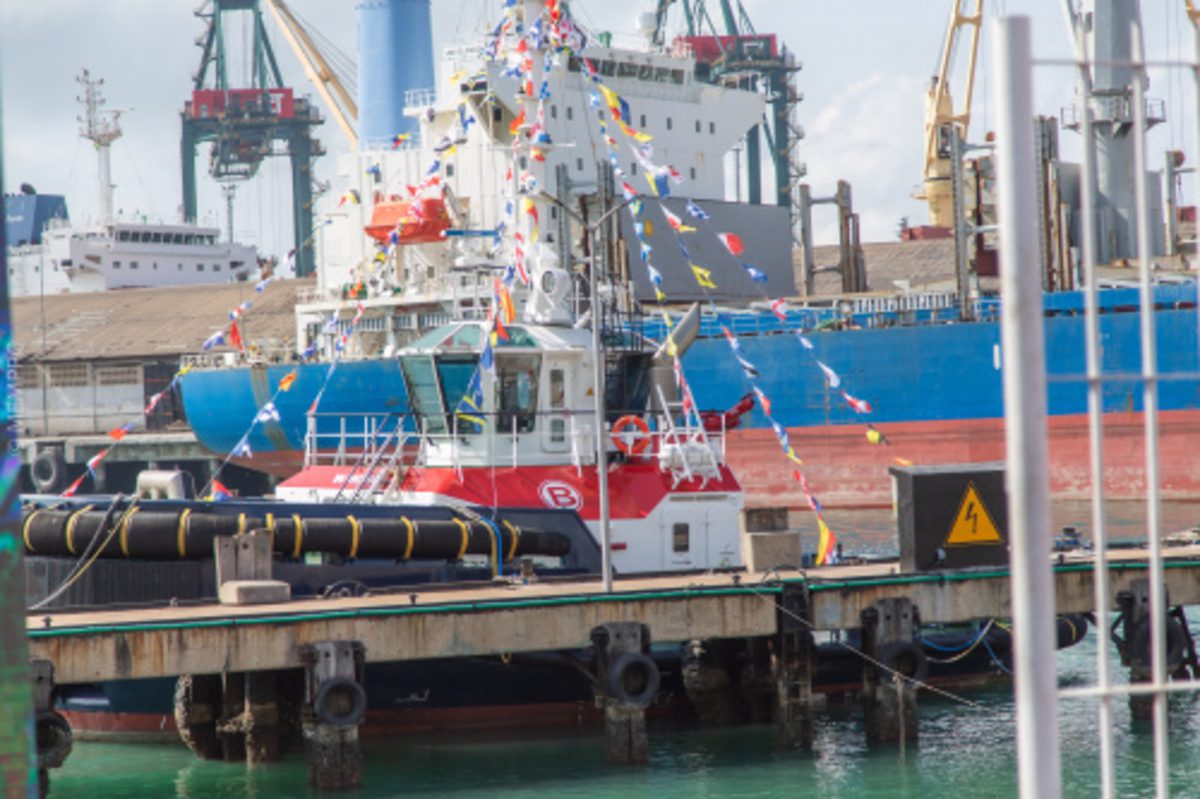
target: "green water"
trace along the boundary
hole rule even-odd
[[[663,799],[706,797],[908,797],[924,799],[1016,796],[1014,709],[1007,686],[963,694],[981,708],[923,695],[920,700],[920,744],[906,748],[867,748],[857,710],[849,705],[824,707],[817,718],[812,752],[781,751],[769,725],[702,730],[650,727],[650,764],[640,767],[610,767],[604,763],[599,732],[551,731],[543,735],[500,733],[490,736],[366,740],[363,790],[339,795],[354,797],[590,797],[620,799],[648,796]],[[249,769],[243,765],[196,761],[181,745],[126,745],[79,742],[65,767],[52,774],[52,797],[180,797],[287,797],[328,796],[308,789],[303,758],[292,754],[283,763]],[[1075,700],[1060,706],[1065,796],[1096,797],[1099,783],[1095,703]],[[1174,796],[1200,796],[1200,696],[1182,695],[1171,698],[1171,773]],[[1131,729],[1127,703],[1117,702],[1115,730],[1119,797],[1153,796],[1152,738],[1149,729]],[[1061,684],[1084,684],[1092,681],[1094,638],[1058,656]]]

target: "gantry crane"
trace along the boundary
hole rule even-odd
[[[716,83],[725,85],[754,86],[765,93],[771,108],[770,122],[754,128],[747,135],[748,200],[752,203],[762,203],[760,129],[767,139],[776,179],[775,199],[778,204],[791,210],[793,223],[797,218],[798,185],[805,173],[804,167],[795,157],[795,147],[803,135],[803,129],[794,123],[794,111],[802,97],[795,85],[795,73],[801,69],[792,54],[779,46],[775,36],[757,33],[740,0],[718,0],[719,12],[725,33],[720,33],[704,0],[659,0],[655,13],[654,42],[663,46],[668,12],[677,1],[682,7],[687,27],[687,39],[702,69],[697,73]]]
[[[930,224],[935,227],[951,228],[955,225],[951,179],[952,167],[946,147],[938,146],[944,127],[948,125],[956,129],[960,137],[965,140],[970,122],[976,64],[983,17],[983,0],[951,0],[952,7],[937,74],[933,76],[926,97],[925,119],[923,185],[915,195],[915,199],[927,201],[930,213]],[[960,33],[967,27],[971,29],[965,89],[961,110],[955,111],[950,91],[949,78]],[[963,9],[973,1],[975,10],[968,14]]]
[[[194,78],[192,97],[183,107],[181,149],[184,216],[192,221],[197,217],[196,149],[201,142],[212,142],[209,173],[219,181],[239,181],[253,178],[265,158],[276,154],[274,142],[285,142],[291,163],[295,267],[297,275],[310,274],[314,267],[312,240],[313,218],[312,161],[325,151],[311,133],[322,120],[317,108],[285,86],[264,26],[258,0],[206,0],[195,14],[206,21],[206,31],[197,42],[202,48],[201,64]],[[251,34],[250,50],[240,62],[250,65],[250,86],[233,87],[230,82],[229,57],[224,29],[237,13],[245,14]]]

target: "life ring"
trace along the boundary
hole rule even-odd
[[[627,455],[639,455],[647,449],[650,443],[650,430],[645,420],[638,416],[627,415],[620,418],[613,427],[612,436],[614,444],[618,450]],[[637,432],[633,432],[630,428],[634,428]]]
[[[636,652],[626,652],[618,657],[608,668],[606,681],[607,695],[619,703],[641,707],[647,707],[657,695],[660,684],[660,674],[657,664],[646,655]]]
[[[55,449],[43,450],[37,454],[30,466],[30,478],[36,490],[40,493],[46,494],[57,493],[63,486],[65,482],[65,464],[62,454]]]
[[[341,728],[355,727],[361,722],[367,707],[367,696],[362,686],[352,679],[341,677],[334,677],[321,683],[313,701],[313,710],[322,723]]]

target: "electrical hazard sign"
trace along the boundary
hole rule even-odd
[[[979,496],[973,483],[968,483],[967,490],[944,543],[945,546],[959,546],[1004,544],[1004,540]]]

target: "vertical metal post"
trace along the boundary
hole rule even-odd
[[[998,59],[996,90],[997,112],[997,180],[1000,190],[998,211],[1000,226],[1003,367],[1011,554],[1011,588],[1014,625],[1014,662],[1020,795],[1028,799],[1060,796],[1061,784],[1055,664],[1054,599],[1050,559],[1045,359],[1038,240],[1033,234],[1038,228],[1036,191],[1030,19],[1022,15],[998,19],[994,43]]]
[[[963,141],[956,125],[948,125],[950,132],[951,195],[952,199],[955,260],[960,319],[966,322],[973,317],[970,293],[969,234],[966,218],[964,196]]]
[[[1160,512],[1158,434],[1158,381],[1151,229],[1149,210],[1149,188],[1147,184],[1146,123],[1144,84],[1146,79],[1141,20],[1135,16],[1131,30],[1133,63],[1134,167],[1136,221],[1140,282],[1140,316],[1146,468],[1147,514],[1146,529],[1150,559],[1149,569],[1151,616],[1151,674],[1154,688],[1163,689],[1166,683],[1166,601],[1160,535]],[[1156,795],[1163,798],[1169,795],[1169,763],[1166,695],[1157,689],[1154,696],[1153,719]]]
[[[29,779],[37,773],[32,767],[29,733],[32,729],[32,700],[31,675],[26,646],[25,613],[25,584],[21,542],[18,534],[19,506],[17,478],[19,467],[16,437],[14,391],[12,379],[10,343],[11,319],[9,312],[6,256],[7,248],[4,226],[0,225],[0,331],[3,335],[4,349],[0,353],[0,361],[7,367],[0,371],[0,457],[4,460],[0,473],[0,555],[0,785],[5,796],[36,796],[36,784]],[[3,159],[0,157],[0,186],[3,182]],[[0,196],[0,211],[5,203]]]
[[[602,574],[605,593],[612,592],[611,538],[607,468],[607,438],[605,434],[606,405],[605,360],[602,337],[602,311],[599,299],[599,269],[607,254],[607,248],[602,255],[599,239],[599,229],[605,220],[604,215],[597,222],[593,230],[593,241],[592,256],[589,266],[589,297],[591,309],[593,361],[596,466],[598,485],[600,544],[602,551]]]
[[[802,253],[802,268],[805,297],[811,297],[815,292],[814,272],[815,268],[813,249],[812,228],[812,203],[810,186],[802,183],[799,187],[799,205],[801,245]]]
[[[1112,598],[1108,594],[1108,543],[1105,510],[1103,439],[1103,388],[1100,340],[1095,203],[1096,157],[1092,122],[1091,85],[1085,36],[1069,0],[1065,0],[1064,6],[1078,64],[1077,88],[1081,109],[1079,130],[1082,140],[1080,196],[1080,246],[1085,286],[1085,343],[1088,395],[1088,420],[1090,467],[1092,480],[1091,495],[1092,533],[1094,557],[1093,586],[1096,618],[1106,630]],[[1097,719],[1102,799],[1111,799],[1115,794],[1112,697],[1108,692],[1111,686],[1109,636],[1101,634],[1096,636],[1097,685],[1101,692]]]

